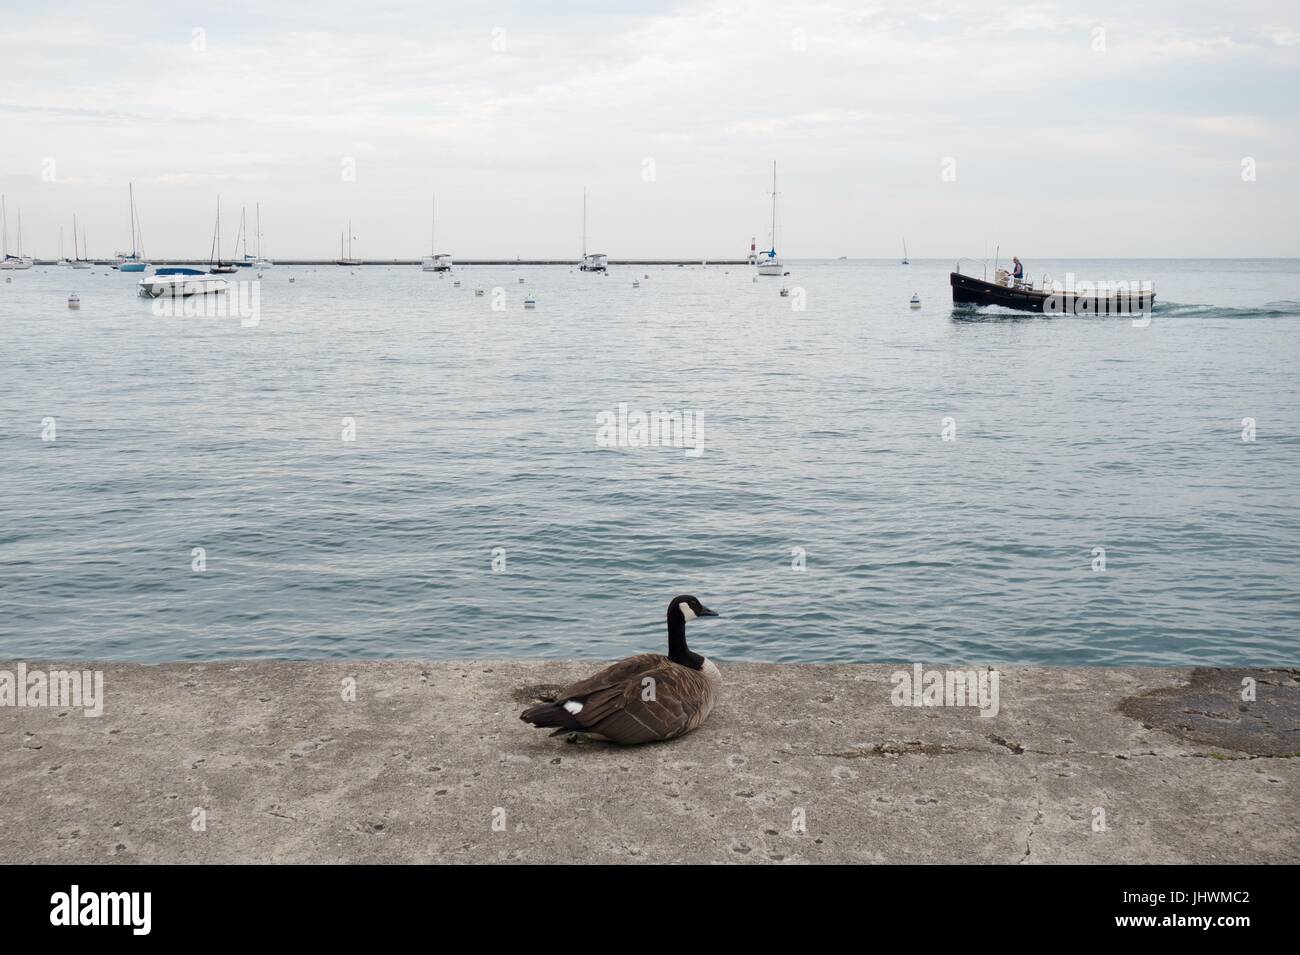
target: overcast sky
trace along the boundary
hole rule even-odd
[[[1300,254],[1300,4],[1293,0],[1025,3],[956,0],[865,3],[491,3],[315,2],[294,10],[278,3],[0,2],[0,188],[8,198],[11,248],[17,207],[22,209],[25,252],[52,257],[75,211],[97,256],[129,245],[127,182],[134,182],[147,250],[155,256],[207,255],[218,193],[229,243],[242,208],[261,202],[265,253],[273,258],[332,257],[350,218],[359,258],[414,257],[429,252],[429,198],[438,196],[438,249],[457,256],[578,256],[583,188],[589,189],[589,247],[616,256],[739,256],[768,233],[771,162],[779,161],[779,250],[787,257],[895,257],[905,234],[913,258],[981,256],[996,242],[1025,256],[1294,256]],[[1254,160],[1255,181],[1242,181],[1246,159]]]

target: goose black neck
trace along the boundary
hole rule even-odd
[[[668,620],[669,648],[669,659],[676,663],[697,670],[703,669],[704,658],[688,649],[685,634],[685,619],[680,613],[669,613]]]

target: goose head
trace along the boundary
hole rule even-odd
[[[718,617],[718,613],[703,606],[697,597],[690,595],[683,595],[674,598],[669,604],[667,616],[669,621],[679,620],[683,622],[702,617]]]
[[[685,621],[705,617],[716,617],[720,615],[706,607],[693,595],[683,595],[674,598],[669,604],[667,612],[667,624],[669,639],[669,659],[678,664],[699,670],[705,667],[705,658],[689,650],[686,643],[685,632]]]

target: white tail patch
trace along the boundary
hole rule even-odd
[[[570,715],[575,715],[581,712],[583,708],[583,704],[572,700],[564,702],[563,707]]]

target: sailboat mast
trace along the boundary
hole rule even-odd
[[[77,227],[75,213],[73,217],[74,221],[74,261],[80,261],[80,252],[78,246]]]
[[[436,256],[436,194],[432,197],[431,208],[431,256]]]
[[[0,257],[7,258],[8,254],[7,247],[7,215],[4,196],[0,195]]]
[[[255,209],[257,236],[256,243],[256,256],[259,261],[261,258],[260,239],[261,235],[260,224],[260,202],[255,205]]]
[[[137,258],[136,229],[135,214],[133,194],[133,184],[129,182],[129,200],[130,210],[132,259]]]
[[[776,162],[774,159],[773,166],[772,217],[771,236],[771,248],[775,253],[776,245],[776,204],[777,200],[776,177]]]

